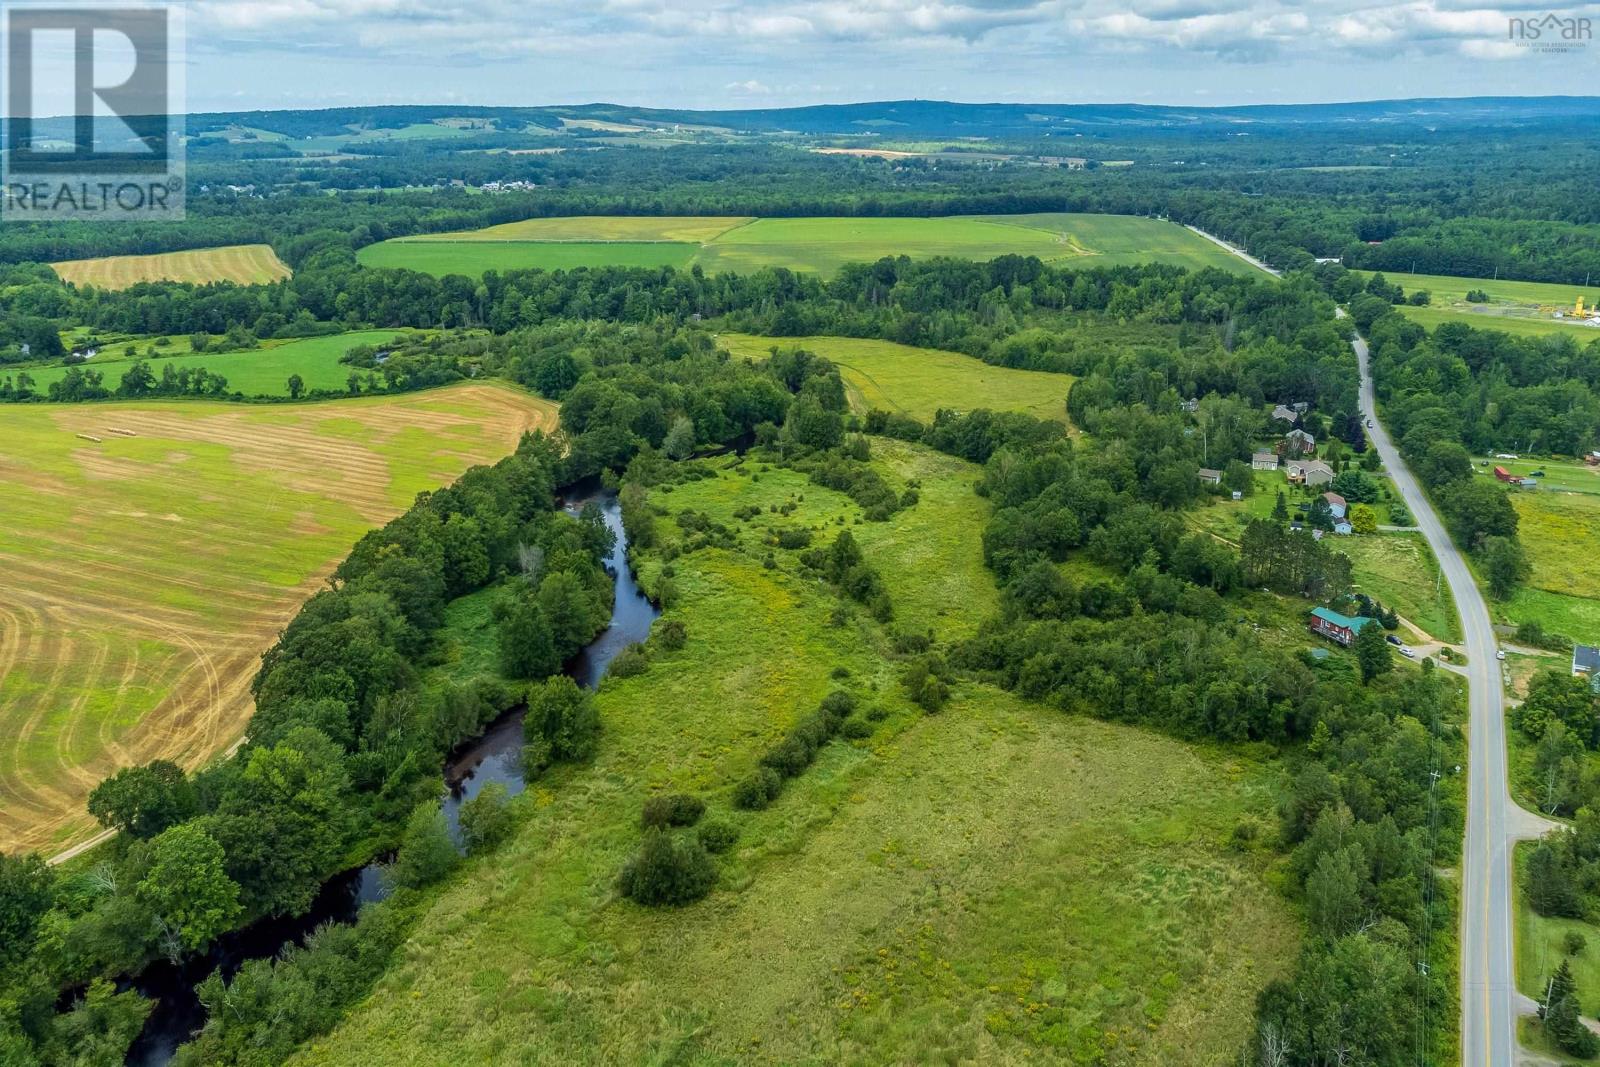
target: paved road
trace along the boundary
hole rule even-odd
[[[1460,613],[1467,654],[1470,694],[1467,831],[1464,849],[1461,912],[1461,1046],[1463,1067],[1512,1067],[1517,1062],[1516,1017],[1530,1009],[1531,1002],[1515,992],[1510,852],[1516,841],[1541,835],[1550,824],[1513,803],[1508,792],[1503,691],[1495,636],[1485,602],[1462,557],[1377,417],[1366,342],[1358,338],[1353,344],[1360,365],[1362,414],[1371,422],[1369,434],[1404,501],[1436,555]]]
[[[1190,231],[1210,241],[1255,267],[1275,277],[1282,277],[1281,271],[1273,268],[1257,258],[1251,255],[1243,249],[1205,231],[1191,225],[1185,225]]]

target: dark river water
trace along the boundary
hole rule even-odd
[[[275,957],[284,949],[301,943],[318,927],[329,922],[353,923],[362,905],[383,899],[388,893],[379,861],[341,875],[324,884],[310,910],[304,916],[263,920],[219,939],[207,953],[173,964],[163,961],[151,966],[128,985],[158,1002],[127,1058],[130,1067],[166,1067],[177,1050],[206,1020],[194,987],[219,968],[229,978],[250,960]],[[605,565],[616,587],[610,626],[567,665],[565,671],[584,688],[595,688],[616,655],[632,644],[644,641],[659,613],[638,587],[626,557],[626,542],[616,498],[612,494],[594,493],[569,498],[564,508],[574,516],[591,500],[600,505],[605,522],[616,536],[615,546]],[[454,832],[461,806],[492,782],[502,783],[513,796],[526,788],[521,769],[522,709],[516,709],[500,717],[476,740],[451,753],[444,770],[446,792],[441,805]]]

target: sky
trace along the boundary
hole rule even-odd
[[[188,0],[188,111],[416,103],[510,105],[604,102],[683,108],[769,107],[907,98],[1008,102],[1126,102],[1189,105],[1313,102],[1430,96],[1600,94],[1600,37],[1555,53],[1509,39],[1509,18],[1587,18],[1600,31],[1600,2],[1554,7],[1474,4],[1471,0],[1359,3],[1342,0],[1144,0],[1115,7],[1081,0],[482,0]]]

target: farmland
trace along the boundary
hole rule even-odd
[[[1557,308],[1570,312],[1577,297],[1583,295],[1586,307],[1593,307],[1600,294],[1600,288],[1548,283],[1385,272],[1386,281],[1400,285],[1408,295],[1416,290],[1429,290],[1433,301],[1428,307],[1400,307],[1402,313],[1430,329],[1445,321],[1460,321],[1476,327],[1501,330],[1522,335],[1568,335],[1580,341],[1600,339],[1600,330],[1574,321],[1557,319],[1540,308]],[[1482,290],[1489,298],[1488,303],[1471,303],[1466,300],[1468,290]]]
[[[380,345],[407,331],[374,330],[358,331],[268,345],[252,350],[149,357],[139,356],[159,380],[167,365],[177,370],[201,368],[226,377],[229,391],[249,396],[288,397],[287,381],[290,375],[299,374],[308,390],[345,390],[352,368],[339,360],[349,349],[362,345]],[[112,344],[84,368],[102,373],[108,388],[115,388],[121,375],[134,363]],[[41,393],[67,374],[68,367],[27,368]],[[146,347],[140,351],[161,351]]]
[[[974,681],[962,683],[942,715],[924,715],[908,703],[866,620],[830,626],[833,598],[804,575],[791,552],[766,568],[759,521],[739,527],[737,544],[680,555],[672,564],[679,596],[666,617],[686,624],[688,645],[656,656],[645,675],[607,680],[597,696],[604,729],[594,764],[547,775],[519,805],[520,829],[489,865],[473,865],[430,904],[397,962],[344,1024],[297,1055],[295,1064],[509,1062],[1017,1062],[1044,1057],[1079,1062],[1231,1064],[1248,1031],[1254,991],[1288,968],[1298,939],[1292,910],[1271,886],[1276,862],[1267,851],[1226,845],[1238,824],[1271,820],[1276,768],[1249,751],[1181,744],[1141,730],[1070,717]],[[991,588],[971,609],[928,618],[946,635],[966,634],[996,600],[977,542],[988,506],[969,489],[978,469],[915,446],[873,441],[874,463],[893,484],[919,479],[923,500],[888,523],[853,525],[860,508],[796,474],[733,458],[715,461],[715,476],[658,489],[652,499],[669,513],[691,508],[740,526],[734,512],[795,505],[784,523],[823,529],[844,518],[909,618],[925,618],[926,605]],[[673,790],[705,795],[717,817],[737,820],[740,835],[708,900],[670,912],[639,908],[615,896],[615,873],[637,841],[640,801]],[[871,737],[831,745],[765,812],[731,812],[730,787],[803,710],[840,685],[874,709]],[[647,588],[662,580],[662,559],[645,553],[639,567]]]
[[[405,267],[435,273],[481,274],[484,270],[529,267],[553,269],[603,265],[649,266],[697,264],[708,271],[748,272],[771,266],[829,274],[848,262],[870,262],[891,254],[923,258],[944,255],[985,261],[1006,254],[1031,255],[1047,262],[1107,266],[1156,261],[1196,268],[1209,266],[1244,274],[1254,269],[1179,225],[1143,217],[1082,214],[1036,214],[1013,216],[960,216],[936,218],[862,218],[590,217],[529,220],[462,234],[439,234],[393,240],[362,249],[358,258],[369,266]]]
[[[291,272],[269,245],[253,244],[146,255],[118,256],[51,263],[52,267],[62,279],[72,284],[114,290],[124,289],[141,282],[170,281],[200,284],[230,282],[241,285],[259,285],[289,277]]]
[[[873,408],[907,414],[927,423],[940,408],[981,409],[1022,412],[1041,418],[1066,421],[1065,401],[1074,379],[1066,375],[993,366],[967,355],[876,340],[833,337],[773,338],[734,334],[719,335],[718,344],[737,358],[764,359],[772,348],[802,348],[829,359],[840,368],[852,410],[863,413]]]
[[[89,790],[117,767],[163,757],[195,766],[236,741],[253,708],[248,687],[263,648],[363,532],[398,513],[422,490],[449,482],[470,465],[504,456],[525,429],[551,423],[553,406],[509,389],[474,384],[424,394],[264,408],[204,403],[131,403],[13,408],[1,417],[0,482],[8,487],[0,540],[0,737],[0,847],[54,849],[81,838],[90,827],[82,805]]]

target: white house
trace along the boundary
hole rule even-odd
[[[1327,503],[1334,518],[1339,519],[1345,518],[1348,513],[1348,507],[1346,499],[1340,495],[1331,491],[1322,494],[1323,498]]]
[[[1252,469],[1262,471],[1275,471],[1279,468],[1280,460],[1276,453],[1259,451],[1252,454]]]

